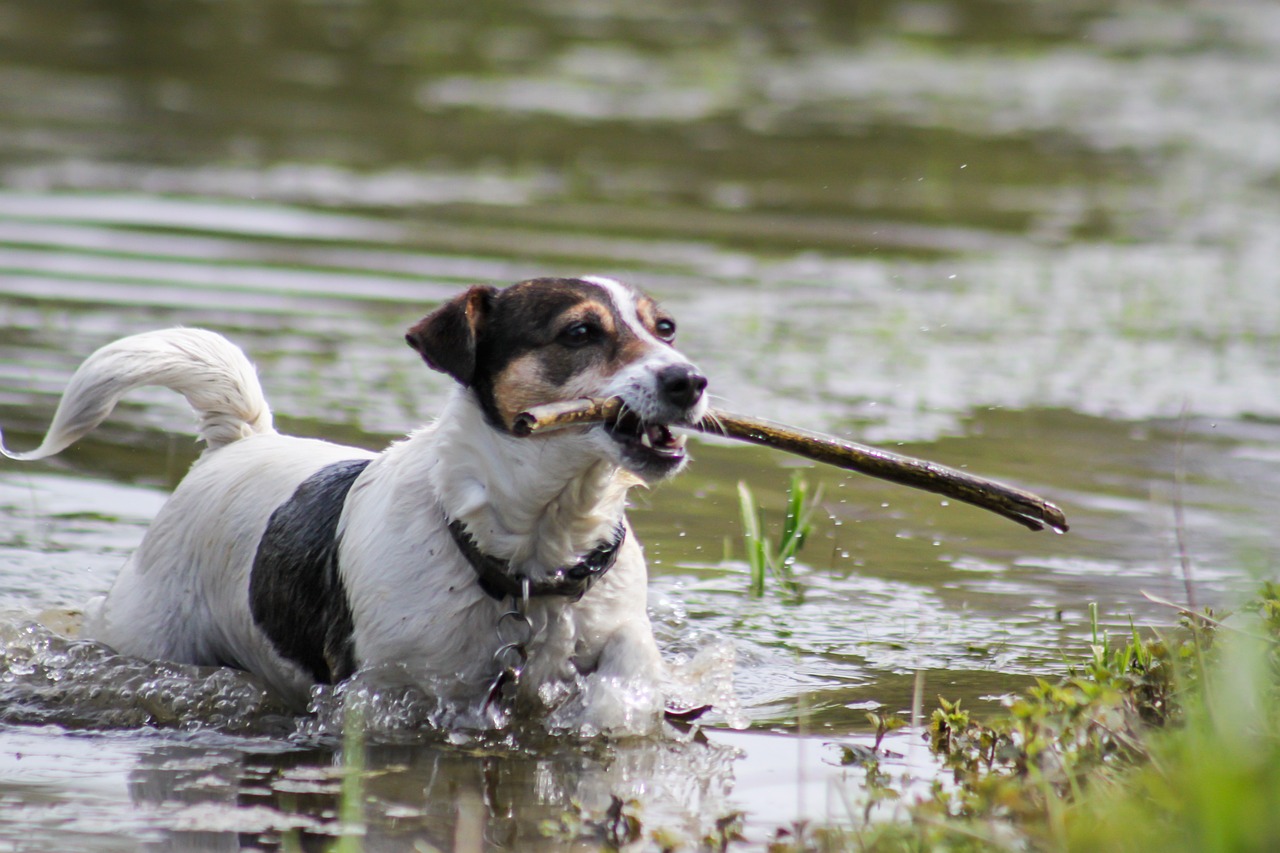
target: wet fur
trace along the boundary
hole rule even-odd
[[[485,595],[447,530],[447,519],[462,521],[481,549],[535,578],[570,563],[608,538],[624,514],[628,488],[671,475],[684,463],[680,453],[656,460],[616,440],[601,426],[572,429],[531,440],[508,433],[512,415],[532,405],[580,396],[621,394],[632,411],[653,424],[694,421],[706,410],[701,378],[669,342],[670,322],[647,296],[610,279],[536,279],[501,290],[475,286],[412,327],[406,338],[428,364],[458,382],[437,420],[378,453],[276,433],[253,368],[240,350],[215,333],[175,328],[124,339],[95,352],[76,373],[41,448],[15,458],[51,456],[95,427],[130,388],[156,383],[183,393],[202,419],[201,436],[209,446],[158,514],[143,541],[87,620],[86,633],[126,654],[194,663],[230,665],[252,671],[302,709],[316,681],[336,680],[356,668],[384,678],[410,681],[450,699],[481,699],[495,673],[496,622],[509,605]],[[555,596],[532,600],[529,613],[536,633],[516,704],[543,711],[589,683],[654,682],[661,665],[645,609],[647,573],[639,544],[629,530],[615,565],[578,602]],[[569,326],[591,325],[590,346],[567,345]],[[671,374],[697,379],[696,388],[672,392]]]

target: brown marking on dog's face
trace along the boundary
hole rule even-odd
[[[549,299],[530,313],[540,321],[521,331],[525,345],[519,352],[508,341],[491,374],[492,405],[504,426],[509,426],[517,413],[538,405],[579,397],[599,395],[615,375],[626,366],[644,357],[654,345],[624,320],[610,300],[590,291],[580,292],[577,300],[565,299],[566,293],[551,291]]]
[[[472,389],[491,424],[508,431],[517,413],[538,405],[588,396],[622,395],[629,408],[647,422],[662,424],[695,420],[705,408],[699,385],[693,401],[675,403],[669,387],[664,396],[662,372],[673,367],[687,370],[705,384],[686,359],[672,348],[675,323],[653,300],[626,285],[607,279],[532,279],[499,291],[476,287],[437,310],[409,331],[409,340],[431,366],[449,374]],[[635,433],[614,440],[635,446]],[[632,446],[632,455],[645,455]]]
[[[536,353],[527,353],[513,359],[492,383],[493,405],[504,427],[509,427],[518,413],[550,401],[554,392],[554,387],[547,384],[542,375],[542,364]]]

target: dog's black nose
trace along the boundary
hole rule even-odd
[[[657,376],[660,394],[664,400],[675,406],[687,408],[698,402],[707,385],[707,379],[690,365],[672,365],[662,369]]]

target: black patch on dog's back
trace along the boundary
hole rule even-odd
[[[348,598],[338,570],[338,523],[350,486],[371,460],[353,460],[325,466],[299,485],[291,497],[273,512],[255,555],[249,585],[250,607],[253,618],[279,654],[306,669],[317,682],[333,684],[355,673],[353,625]]]

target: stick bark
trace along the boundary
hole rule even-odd
[[[713,409],[700,423],[688,427],[710,435],[719,435],[784,451],[822,463],[948,497],[991,511],[1035,531],[1047,526],[1061,533],[1070,529],[1061,508],[1031,492],[939,464],[762,419]],[[511,431],[518,436],[534,436],[567,427],[615,420],[622,412],[620,398],[586,398],[540,406],[516,415]]]

